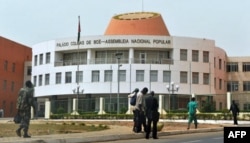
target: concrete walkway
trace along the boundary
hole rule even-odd
[[[92,132],[77,133],[67,134],[45,135],[37,136],[32,136],[32,138],[9,137],[6,137],[0,138],[0,142],[3,143],[84,143],[106,141],[122,140],[131,139],[135,139],[144,138],[144,133],[133,133],[131,129],[131,127],[125,126],[124,126],[113,125],[109,127],[112,129],[102,131]],[[223,127],[218,127],[220,128],[207,128],[199,129],[183,130],[179,130],[163,132],[158,132],[159,139],[162,136],[181,134],[195,133],[218,131],[223,131]],[[232,125],[232,121],[222,121],[202,120],[198,120],[199,124],[200,123],[219,124],[227,126],[231,126]],[[188,121],[184,120],[160,120],[160,122],[165,122],[169,121],[174,122],[182,122],[186,123]],[[250,125],[250,121],[239,121],[240,126],[246,126]],[[5,119],[0,119],[1,124],[2,123],[9,122],[9,120]],[[32,125],[32,122],[40,122],[45,120],[40,119],[38,120],[32,120],[31,123]],[[48,121],[52,121],[54,120],[50,120]]]

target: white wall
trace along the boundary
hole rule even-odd
[[[194,93],[199,94],[203,94],[214,93],[213,87],[213,83],[211,85],[203,85],[203,73],[209,73],[211,69],[211,77],[213,80],[213,66],[210,68],[208,63],[203,63],[203,51],[209,51],[211,59],[209,60],[211,65],[213,62],[214,41],[210,40],[180,37],[154,36],[93,36],[91,37],[81,37],[81,41],[84,41],[85,45],[80,45],[81,49],[91,50],[91,56],[94,57],[95,52],[92,51],[102,48],[102,49],[115,48],[120,49],[140,48],[144,49],[151,48],[158,48],[156,49],[164,48],[173,49],[173,55],[174,63],[173,65],[153,64],[124,64],[119,68],[122,70],[126,70],[126,82],[120,82],[120,93],[129,93],[135,88],[143,89],[143,87],[147,87],[151,90],[153,90],[157,93],[162,94],[168,94],[166,87],[167,83],[162,82],[163,78],[162,75],[164,70],[171,70],[171,80],[180,85],[179,94],[190,94]],[[33,57],[38,54],[38,66],[34,66],[33,65],[32,79],[35,74],[37,78],[38,83],[40,73],[43,75],[43,86],[37,86],[35,92],[35,96],[64,95],[73,94],[72,89],[76,88],[75,78],[75,72],[77,69],[77,65],[68,66],[54,67],[54,61],[57,61],[59,57],[55,57],[55,51],[62,51],[75,50],[79,47],[75,46],[56,46],[57,44],[66,42],[70,43],[76,39],[74,38],[68,38],[66,39],[53,40],[40,43],[33,46]],[[80,65],[78,70],[83,70],[83,83],[80,83],[81,88],[83,88],[85,94],[91,93],[92,94],[102,94],[117,93],[117,64],[112,64],[113,74],[113,82],[104,82],[104,70],[110,70],[110,64],[98,64],[96,65],[92,64],[90,65]],[[109,39],[120,39],[148,39],[152,41],[154,39],[170,40],[171,44],[139,44],[135,43],[123,44],[109,44],[105,43],[99,44],[91,44],[87,45],[86,41],[100,39],[103,41]],[[199,84],[195,85],[189,83],[185,84],[180,84],[180,71],[188,71],[188,81],[190,78],[190,72],[199,72]],[[100,70],[100,82],[94,83],[91,82],[91,70]],[[136,70],[145,70],[145,77],[144,82],[136,82]],[[150,75],[149,70],[158,70],[158,78],[159,82],[150,82],[149,75]],[[188,61],[180,61],[180,49],[188,49]],[[68,84],[64,84],[65,79],[64,79],[66,71],[72,71],[72,83]],[[192,59],[192,50],[199,50],[199,62],[190,62]],[[56,85],[55,82],[55,72],[62,72],[62,84]],[[51,64],[45,64],[45,56],[46,52],[51,52]],[[44,85],[45,73],[50,73],[50,85]],[[39,54],[44,53],[44,65],[39,65]],[[34,65],[34,59],[32,64]]]

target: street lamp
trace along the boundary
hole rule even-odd
[[[170,104],[170,96],[172,95],[174,95],[175,90],[177,93],[179,89],[179,85],[175,85],[175,83],[173,82],[170,83],[172,84],[166,85],[166,87],[169,92],[169,114],[170,112],[170,107],[171,109]],[[176,104],[172,102],[174,104],[172,105]],[[175,107],[175,106],[171,106],[174,107]],[[170,94],[171,92],[171,95]],[[173,97],[173,99],[174,99],[174,98]]]
[[[123,53],[116,53],[115,55],[117,59],[118,68],[117,73],[117,80],[118,84],[117,91],[117,114],[119,114],[120,107],[118,106],[120,106],[119,103],[119,99],[120,85],[120,76],[119,78],[120,74],[119,75],[120,71],[120,65],[121,67],[120,63],[121,55],[122,57]]]

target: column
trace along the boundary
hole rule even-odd
[[[76,110],[77,106],[76,108],[77,104],[77,99],[75,98],[73,98],[73,113],[72,111],[71,115],[79,115],[79,114]]]
[[[130,102],[131,98],[128,98],[128,112],[127,110],[126,114],[133,114],[133,110],[130,104]]]
[[[227,109],[230,109],[231,103],[231,93],[229,92],[227,92]]]
[[[135,49],[131,48],[129,50],[129,64],[133,64],[134,62],[134,50]]]
[[[45,99],[45,119],[50,119],[51,107],[51,101],[50,103],[49,99]]]
[[[166,113],[166,112],[163,108],[163,95],[159,95],[159,106],[158,111],[161,115],[165,115]]]
[[[31,107],[31,119],[34,119],[34,109],[35,108]]]
[[[91,49],[88,49],[87,52],[87,63],[88,65],[91,64],[91,56],[92,58],[91,53]]]
[[[106,114],[103,108],[104,106],[103,107],[104,103],[103,105],[104,101],[104,99],[105,98],[101,97],[100,98],[99,110],[98,114]]]

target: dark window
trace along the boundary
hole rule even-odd
[[[238,81],[228,81],[227,84],[227,91],[238,91],[239,89],[239,85]]]
[[[227,72],[238,72],[238,63],[236,62],[231,62],[227,63]]]
[[[242,71],[245,72],[246,72],[250,71],[250,62],[243,62],[243,66],[242,69],[243,67]]]
[[[204,63],[208,63],[209,61],[209,52],[207,51],[203,51],[203,61]]]
[[[243,91],[250,91],[250,81],[243,81]]]

